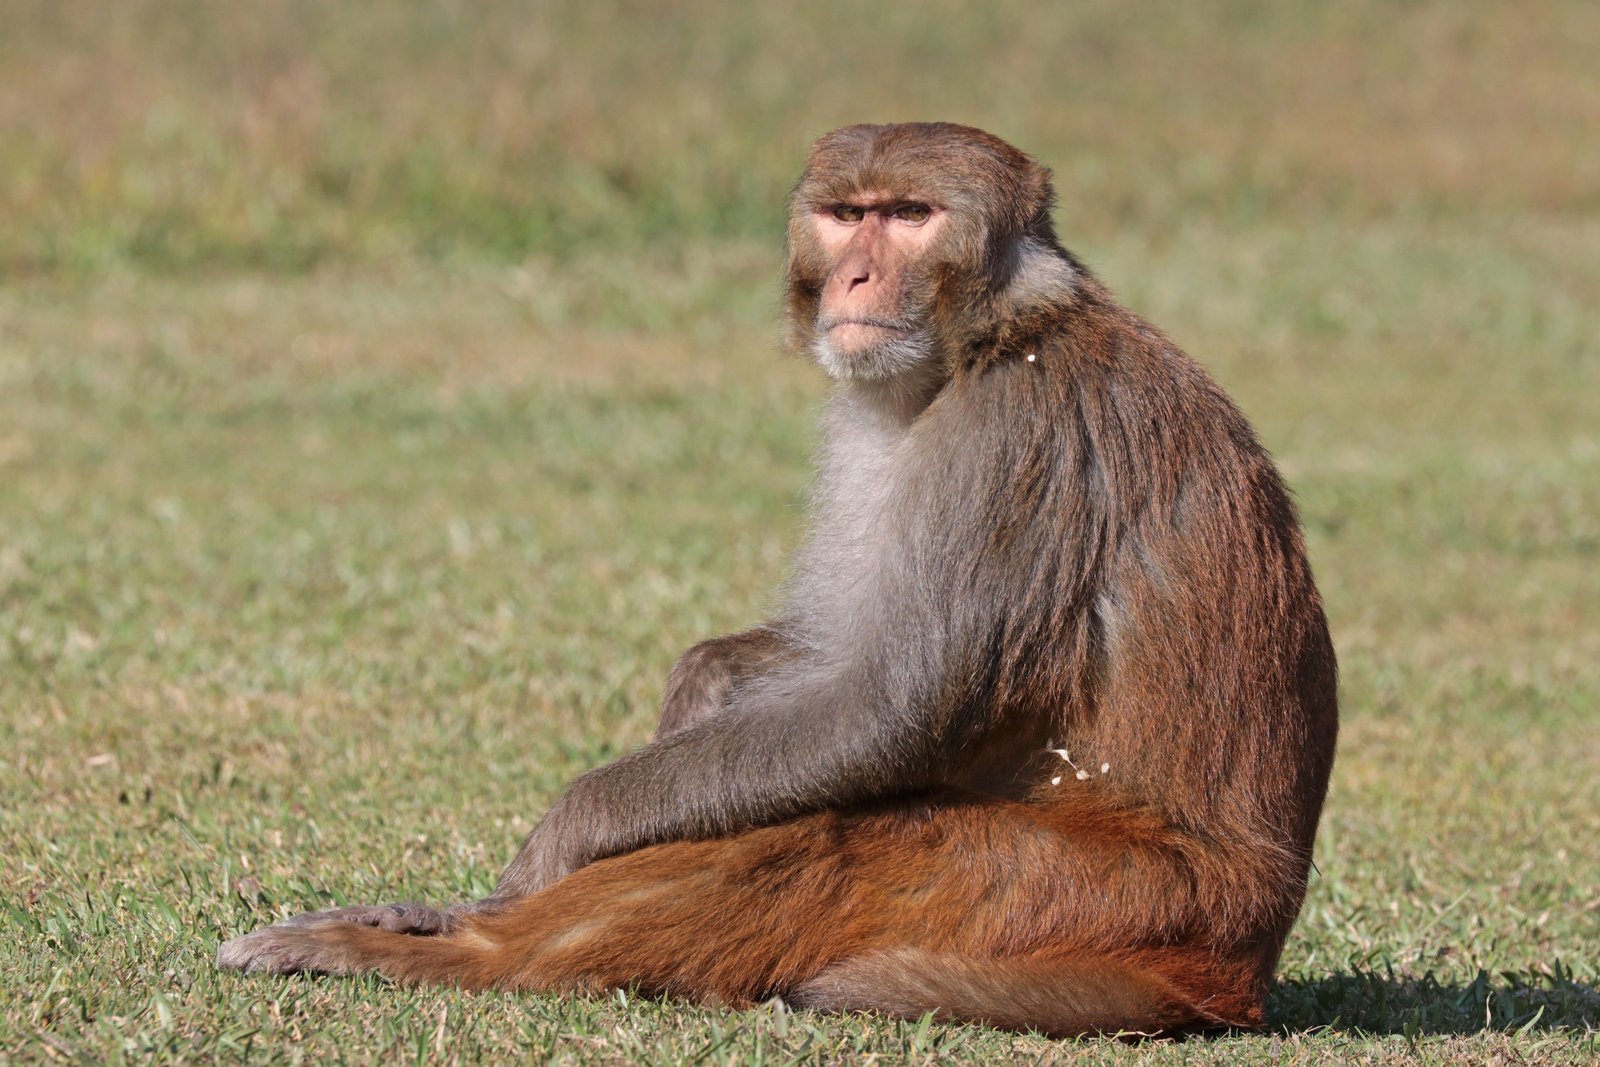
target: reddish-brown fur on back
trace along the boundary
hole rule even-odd
[[[1290,497],[1246,420],[1200,367],[1113,297],[1053,236],[1049,171],[991,135],[942,123],[838,130],[819,141],[790,202],[790,342],[812,353],[841,384],[827,412],[814,524],[779,617],[753,630],[697,644],[673,669],[655,742],[578,780],[533,832],[489,900],[460,908],[356,908],[302,918],[230,941],[218,955],[223,966],[262,971],[380,971],[396,979],[535,990],[635,988],[740,1006],[776,996],[814,1008],[942,1016],[1060,1034],[1259,1024],[1266,986],[1303,896],[1337,728],[1335,659]]]

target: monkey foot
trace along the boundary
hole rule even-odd
[[[220,944],[217,954],[218,969],[239,971],[249,974],[293,974],[305,972],[330,972],[338,969],[310,931],[304,927],[282,924],[264,928]]]
[[[329,949],[327,939],[317,937],[318,931],[342,923],[374,927],[393,933],[424,937],[449,934],[464,916],[485,911],[489,901],[439,908],[413,903],[347,907],[305,913],[223,943],[218,949],[217,964],[223,969],[257,973],[342,972],[341,956]]]
[[[286,920],[280,926],[299,927],[334,920],[381,928],[390,932],[424,936],[448,933],[461,915],[471,909],[471,904],[441,909],[413,902],[382,905],[356,906],[305,913]]]
[[[257,973],[293,974],[303,972],[346,973],[355,968],[344,952],[336,947],[342,940],[325,936],[345,923],[378,928],[396,934],[426,937],[449,933],[463,916],[484,910],[484,902],[438,908],[413,903],[348,907],[305,913],[223,943],[218,949],[217,964],[221,969]]]

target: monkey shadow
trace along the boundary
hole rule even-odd
[[[1490,1031],[1507,1032],[1591,1030],[1600,1024],[1600,987],[1575,979],[1558,961],[1551,970],[1490,973],[1480,970],[1470,982],[1441,981],[1430,972],[1420,977],[1399,977],[1391,973],[1363,969],[1329,975],[1280,977],[1268,999],[1267,1030],[1280,1032],[1343,1031],[1368,1035],[1457,1036]]]

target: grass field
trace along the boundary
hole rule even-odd
[[[7,3],[0,51],[0,694],[0,1061],[463,1061],[550,1057],[581,1062],[1588,1063],[1600,1058],[1600,145],[1595,5],[1355,4],[1080,5],[742,6],[697,1],[650,13],[617,3],[408,5]],[[1287,949],[1267,1031],[1171,1043],[1057,1042],[972,1028],[648,1002],[391,989],[375,981],[243,979],[211,969],[217,940],[291,912],[337,903],[481,896],[538,812],[573,774],[645,740],[664,674],[682,646],[758,619],[798,534],[819,376],[776,352],[782,197],[811,136],[843,121],[941,116],[993,128],[1057,168],[1062,234],[1118,292],[1208,365],[1251,415],[1297,490],[1341,658],[1344,729],[1308,904]]]

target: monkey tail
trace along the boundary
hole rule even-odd
[[[940,1019],[983,1024],[1016,1030],[1032,1030],[1058,1037],[1097,1033],[1145,1035],[1226,1024],[1257,1025],[1260,1021],[1260,1005],[1247,1000],[1237,1005],[1199,1004],[1151,969],[1112,958],[1074,961],[1048,958],[977,959],[937,954],[913,948],[894,948],[850,958],[828,967],[784,998],[796,1006],[832,1011],[873,1011],[913,1020],[932,1010]]]

